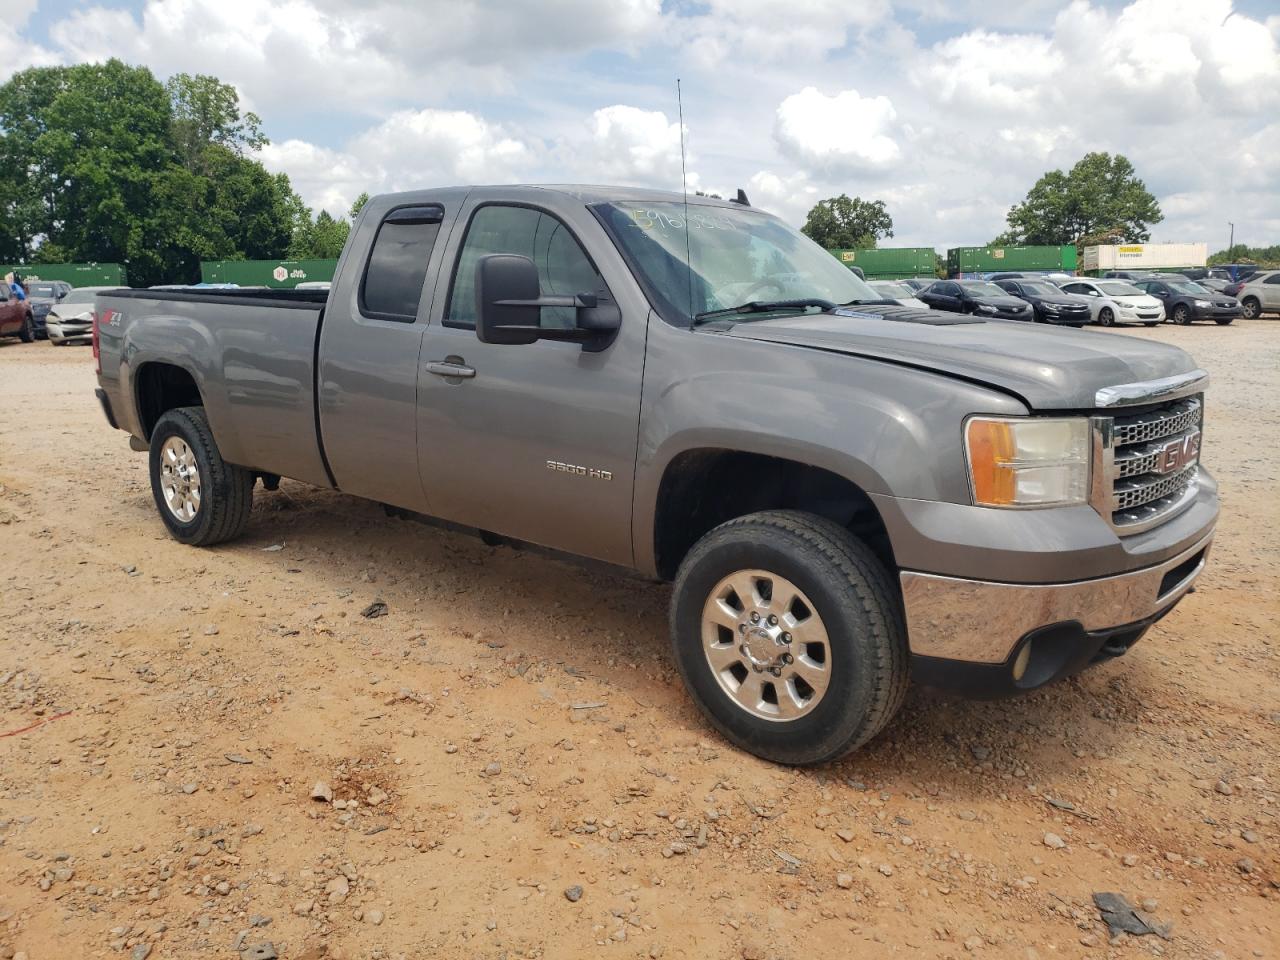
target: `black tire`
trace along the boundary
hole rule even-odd
[[[1244,298],[1241,302],[1241,308],[1242,316],[1247,319],[1255,319],[1261,316],[1261,305],[1258,299],[1252,296]]]
[[[152,491],[158,512],[173,537],[183,543],[198,546],[209,546],[238,537],[245,529],[250,516],[255,478],[251,471],[226,463],[219,452],[202,407],[183,407],[169,410],[160,417],[150,437],[150,470]],[[193,518],[184,522],[168,507],[162,487],[162,451],[166,441],[173,437],[181,438],[194,455],[200,478],[201,500]]]
[[[34,322],[31,314],[27,313],[24,317],[23,325],[19,333],[19,338],[22,343],[32,343],[35,339]]]
[[[1175,306],[1172,316],[1173,323],[1180,325],[1189,325],[1193,322],[1188,307],[1184,304],[1179,304]]]
[[[1113,310],[1109,307],[1103,307],[1099,313],[1099,323],[1105,327],[1115,326],[1115,318]]]
[[[670,625],[675,659],[689,693],[713,726],[737,746],[767,760],[790,765],[808,765],[829,762],[865,744],[883,730],[902,705],[909,680],[908,646],[899,597],[889,573],[865,544],[839,525],[815,515],[790,511],[769,511],[747,515],[718,526],[695,544],[680,566],[671,600]],[[749,712],[726,693],[707,662],[702,640],[703,606],[720,580],[739,570],[763,570],[789,580],[811,600],[827,631],[832,669],[826,692],[811,711],[789,721],[766,720]]]
[[[1215,324],[1222,326],[1230,325],[1233,321],[1234,318],[1226,317],[1228,318],[1215,318]]]

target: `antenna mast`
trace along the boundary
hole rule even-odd
[[[682,172],[682,186],[684,217],[684,224],[686,235],[686,262],[688,282],[688,294],[690,322],[693,323],[694,311],[694,291],[693,272],[691,260],[691,231],[688,212],[687,173],[681,83],[680,78],[676,77]]]

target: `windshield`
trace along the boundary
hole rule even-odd
[[[89,288],[74,289],[63,299],[62,303],[67,304],[93,303],[98,293],[97,290]]]
[[[1097,287],[1105,294],[1111,296],[1140,296],[1144,295],[1142,290],[1127,283],[1115,281],[1108,282],[1098,282]]]
[[[883,297],[891,299],[906,299],[915,297],[915,290],[903,283],[878,281],[874,281],[868,284],[875,292]]]
[[[1046,283],[1035,282],[1035,283],[1023,281],[1021,284],[1023,291],[1034,296],[1045,297],[1051,297],[1058,296],[1062,293],[1058,288]]]
[[[594,206],[661,314],[672,322],[690,324],[697,315],[737,307],[750,302],[819,299],[837,304],[884,299],[827,252],[793,228],[762,212],[698,205],[689,208],[690,229],[686,229],[684,204],[677,202],[634,203],[622,202]]]
[[[1189,281],[1174,281],[1167,283],[1169,287],[1176,292],[1197,295],[1203,295],[1210,294],[1211,291],[1197,283]]]
[[[52,283],[32,283],[28,285],[28,291],[30,296],[38,298],[56,298],[56,289]]]
[[[1008,292],[993,283],[981,281],[966,281],[961,284],[972,296],[989,297],[1009,296]]]

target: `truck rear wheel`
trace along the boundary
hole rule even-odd
[[[19,332],[19,338],[22,343],[32,343],[36,338],[33,316],[29,313],[24,315],[23,324]]]
[[[246,527],[251,510],[254,475],[243,468],[226,463],[218,450],[202,406],[170,409],[159,418],[150,438],[150,470],[152,491],[160,516],[174,538],[189,545],[208,546],[238,537]]]
[[[901,706],[909,678],[908,653],[900,605],[888,571],[864,544],[841,526],[812,514],[772,510],[741,517],[715,528],[691,548],[676,577],[670,616],[675,659],[690,694],[715,728],[739,747],[765,759],[785,764],[810,765],[832,760],[863,745],[883,729]]]

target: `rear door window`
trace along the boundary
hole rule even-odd
[[[363,275],[359,292],[360,311],[366,317],[412,324],[416,319],[428,265],[444,213],[443,207],[436,204],[401,207],[390,211],[379,226]]]
[[[607,294],[603,279],[583,249],[564,223],[547,213],[532,208],[496,205],[481,206],[472,217],[458,258],[444,321],[446,326],[474,328],[476,323],[475,270],[481,258],[491,254],[511,254],[529,257],[538,268],[540,295]],[[576,310],[568,307],[542,307],[541,326],[567,329],[576,326]]]

